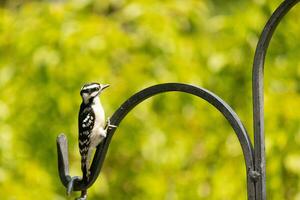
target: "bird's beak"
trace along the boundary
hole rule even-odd
[[[101,91],[102,91],[110,86],[109,84],[101,84]]]

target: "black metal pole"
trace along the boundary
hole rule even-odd
[[[263,85],[264,73],[264,66],[266,53],[271,39],[275,30],[282,19],[291,8],[297,4],[300,0],[285,0],[275,11],[270,18],[264,28],[262,32],[256,48],[253,66],[252,79],[253,103],[253,115],[254,129],[255,163],[255,169],[260,175],[258,178],[256,185],[256,200],[266,200],[266,164],[265,151],[264,128],[264,89]]]

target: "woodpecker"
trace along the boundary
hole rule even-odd
[[[86,183],[89,179],[90,173],[90,164],[91,158],[93,151],[101,142],[106,136],[108,128],[114,127],[116,126],[111,125],[109,118],[105,124],[105,113],[100,100],[99,96],[103,90],[110,86],[107,84],[89,83],[84,85],[81,89],[80,94],[82,98],[82,103],[81,103],[78,117],[78,121],[79,137],[78,135],[79,143],[79,149],[81,157],[81,169],[83,174],[82,178]],[[80,200],[86,199],[87,195],[86,189],[81,194]]]

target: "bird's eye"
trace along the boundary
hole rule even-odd
[[[98,88],[93,88],[92,87],[91,92],[94,92],[98,90]]]

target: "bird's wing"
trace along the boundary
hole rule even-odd
[[[90,138],[95,121],[95,113],[94,113],[92,108],[91,107],[87,107],[83,109],[82,112],[79,112],[78,124],[79,128],[79,148],[81,156],[85,156],[86,157],[87,155],[90,143]]]

